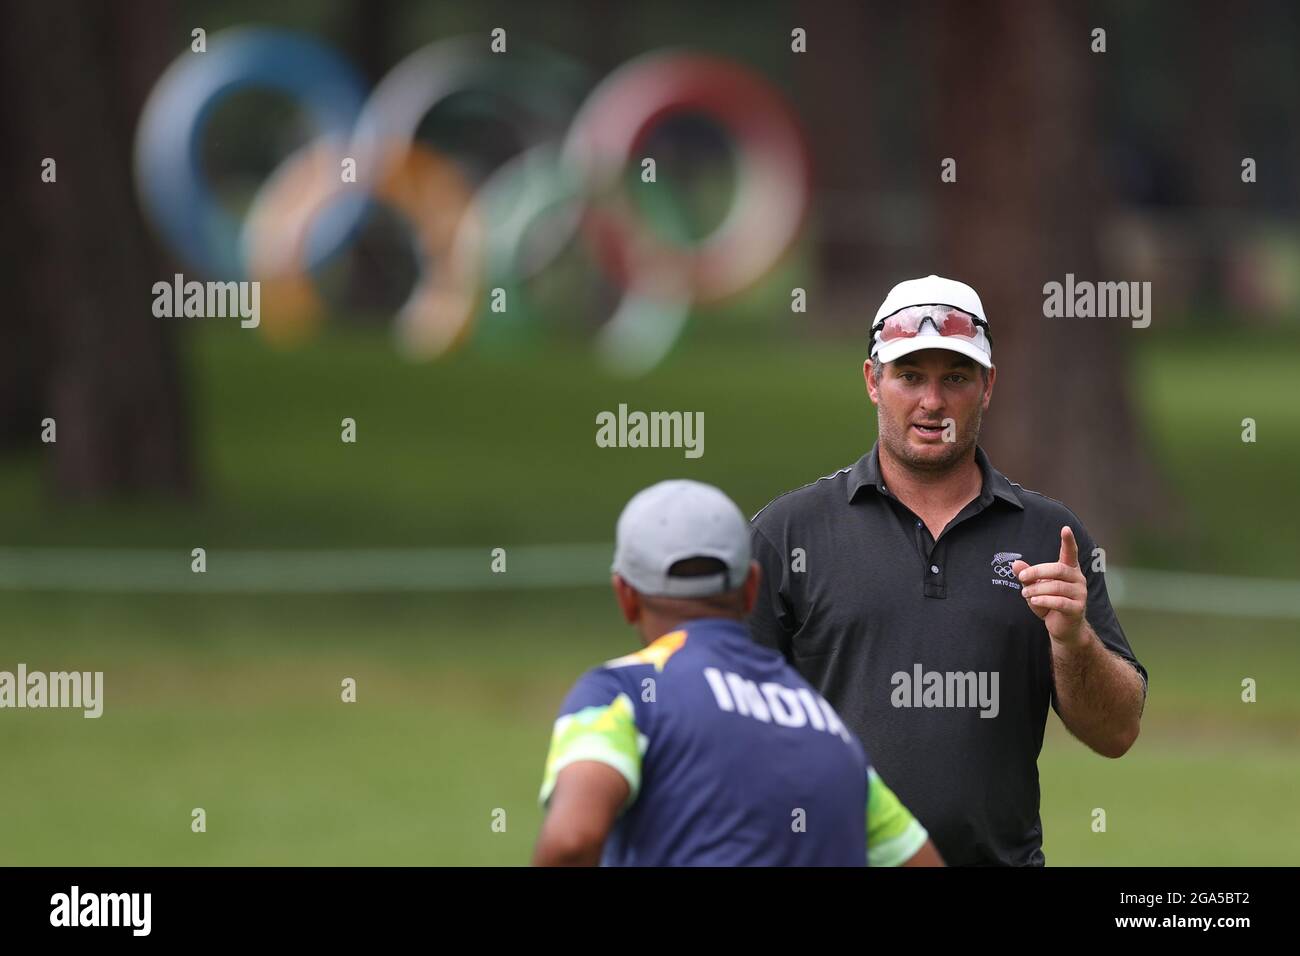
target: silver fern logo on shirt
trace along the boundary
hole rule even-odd
[[[1022,558],[1022,554],[1014,552],[998,552],[993,556],[992,563],[993,571],[998,577],[991,579],[993,584],[1010,587],[1016,590],[1020,590],[1021,586],[1016,580],[1016,576],[1013,567],[1014,562]]]

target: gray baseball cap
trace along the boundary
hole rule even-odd
[[[691,480],[681,479],[662,481],[637,493],[624,508],[617,522],[615,555],[611,570],[639,592],[648,596],[701,597],[722,593],[741,586],[747,577],[751,557],[749,524],[735,503],[717,487]],[[669,575],[669,569],[678,561],[701,557],[718,559],[726,566],[726,573],[690,577]]]

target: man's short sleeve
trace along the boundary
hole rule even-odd
[[[1138,673],[1142,679],[1144,699],[1147,691],[1148,677],[1146,669],[1136,658],[1129,644],[1109,598],[1103,567],[1096,552],[1095,542],[1082,523],[1072,516],[1073,520],[1067,522],[1074,533],[1079,547],[1079,563],[1086,580],[1088,594],[1085,618],[1105,647],[1127,661]],[[1053,707],[1057,705],[1053,688]]]
[[[928,833],[877,774],[873,766],[868,771],[868,798],[866,810],[868,866],[894,867],[902,865],[921,849],[928,838]]]
[[[539,800],[545,807],[554,789],[560,771],[574,762],[592,760],[611,766],[625,777],[630,789],[627,806],[635,800],[640,788],[642,761],[647,739],[638,728],[634,702],[615,672],[601,668],[589,672],[577,682],[562,705],[553,729]]]
[[[762,569],[758,597],[748,622],[751,633],[757,642],[780,652],[788,661],[792,659],[792,637],[796,627],[788,604],[788,562],[778,549],[755,524],[751,533],[751,548],[753,556]]]

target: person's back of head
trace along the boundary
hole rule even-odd
[[[638,493],[629,501],[618,521],[612,584],[624,619],[638,627],[645,641],[651,641],[684,621],[712,617],[744,620],[756,602],[759,574],[758,564],[750,559],[750,527],[739,509],[719,488],[685,479],[660,482]]]

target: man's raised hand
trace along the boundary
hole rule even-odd
[[[1085,638],[1084,619],[1087,602],[1087,584],[1079,564],[1077,540],[1069,526],[1063,526],[1060,533],[1061,543],[1058,561],[1031,566],[1023,560],[1016,561],[1012,567],[1022,585],[1021,596],[1026,599],[1036,616],[1043,620],[1051,638],[1067,645],[1082,644]]]

